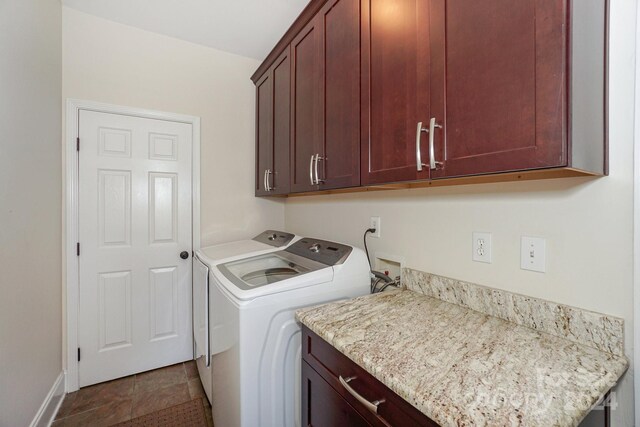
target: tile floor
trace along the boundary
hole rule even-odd
[[[208,425],[212,427],[211,408],[203,390],[198,374],[195,362],[191,361],[83,388],[76,392],[67,395],[61,406],[56,419],[52,427],[90,426],[95,427],[109,426],[198,398],[203,399]]]

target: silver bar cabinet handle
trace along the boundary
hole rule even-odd
[[[420,146],[421,138],[421,133],[424,132],[428,133],[429,129],[423,128],[423,122],[418,122],[417,126],[416,135],[416,155],[417,167],[417,171],[421,171],[423,170],[423,166],[427,166],[426,165],[422,163],[421,154],[421,144]]]
[[[268,191],[267,186],[266,178],[267,174],[267,170],[265,169],[263,176],[263,186],[265,191]]]
[[[274,191],[276,187],[272,187],[271,184],[271,177],[274,177],[274,172],[270,169],[268,169],[267,172],[267,183],[268,191]]]
[[[326,158],[324,157],[322,157],[318,154],[316,154],[315,157],[315,184],[325,183],[324,182],[324,180],[319,179],[318,168],[318,164],[319,160],[326,160]]]
[[[430,118],[429,135],[429,142],[430,164],[430,169],[435,170],[437,167],[442,165],[442,162],[437,162],[435,159],[435,149],[434,144],[435,132],[435,128],[442,128],[442,126],[437,124],[435,118]]]
[[[370,402],[363,397],[354,390],[348,383],[358,378],[354,376],[345,378],[339,375],[339,380],[343,387],[355,398],[368,409],[371,413],[377,414],[379,404],[386,402],[384,398],[373,402]]]
[[[310,181],[311,185],[315,185],[315,182],[313,174],[313,167],[315,155],[311,155],[309,169]]]

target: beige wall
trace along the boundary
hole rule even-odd
[[[269,227],[283,228],[284,208],[281,201],[253,198],[255,136],[254,131],[254,87],[249,78],[259,64],[257,60],[242,57],[119,24],[63,7],[63,98],[76,98],[197,116],[201,118],[201,226],[202,246],[246,237]]]
[[[62,370],[61,327],[61,142],[61,7],[59,1],[9,0],[0,3],[0,157],[0,427],[28,426]]]
[[[599,179],[570,179],[533,182],[469,186],[363,194],[290,198],[286,204],[286,228],[292,232],[342,241],[362,247],[362,234],[368,226],[370,216],[381,216],[382,238],[369,240],[372,253],[381,252],[404,257],[409,267],[623,317],[626,322],[627,354],[632,355],[633,320],[632,301],[633,292],[632,249],[634,80],[635,0],[615,0],[611,2],[610,155],[611,176]],[[546,274],[520,270],[520,238],[523,234],[547,238],[548,269]],[[632,426],[633,404],[632,378],[629,372],[617,392],[621,405],[614,413],[615,426]],[[493,234],[493,264],[471,262],[472,231],[487,231]]]

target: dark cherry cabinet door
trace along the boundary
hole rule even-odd
[[[290,94],[291,81],[290,76],[290,56],[288,48],[275,62],[256,83],[256,171],[255,192],[257,196],[280,195],[288,193],[290,184],[289,180]]]
[[[304,361],[302,361],[301,372],[302,381],[301,400],[303,410],[302,417],[302,426],[325,427],[335,427],[340,426],[359,427],[372,426],[365,419],[361,417],[355,409],[348,403],[312,368]]]
[[[291,142],[290,146],[291,164],[291,192],[301,192],[317,190],[318,186],[312,181],[313,157],[321,151],[323,110],[322,89],[322,78],[321,49],[322,34],[321,21],[316,17],[296,36],[291,44],[292,78],[291,93]]]
[[[361,100],[362,104],[361,175],[363,185],[429,178],[429,168],[418,173],[417,148],[421,149],[421,163],[429,163],[425,132],[420,132],[420,142],[416,147],[417,126],[420,121],[427,125],[430,117],[430,65],[429,0],[362,0],[362,47],[361,52],[362,74],[362,87]]]
[[[273,125],[273,89],[271,72],[267,71],[263,77],[256,84],[256,167],[255,194],[258,196],[268,195],[269,193],[266,188],[267,171],[272,168],[273,146],[272,123]]]
[[[431,172],[432,178],[450,177],[562,166],[567,164],[566,140],[567,104],[566,50],[567,10],[566,0],[431,0],[431,44],[432,88],[431,107],[432,115],[443,128],[436,131],[434,145],[437,160],[443,162],[442,166]]]
[[[329,0],[319,12],[320,28],[322,36],[322,75],[323,109],[321,146],[318,177],[321,189],[343,188],[360,185],[360,10],[360,0]]]
[[[360,185],[360,7],[359,0],[329,0],[314,18],[298,35],[291,44],[292,71],[291,116],[291,192],[300,192],[340,188]]]
[[[290,157],[289,153],[290,143],[290,122],[291,116],[290,112],[291,74],[291,66],[289,49],[286,49],[284,53],[278,58],[272,67],[271,71],[273,83],[273,129],[272,133],[273,141],[272,173],[269,177],[269,184],[271,189],[270,194],[275,195],[281,195],[288,194],[290,189]]]

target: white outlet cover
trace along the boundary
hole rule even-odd
[[[491,233],[481,232],[473,232],[472,249],[472,260],[478,262],[488,263],[492,263],[492,254]]]
[[[546,272],[546,239],[542,238],[522,236],[521,241],[521,269],[544,273]]]
[[[381,221],[380,217],[376,216],[372,216],[370,219],[370,228],[374,228],[377,230],[373,233],[371,233],[371,236],[375,238],[380,238],[381,236]]]

